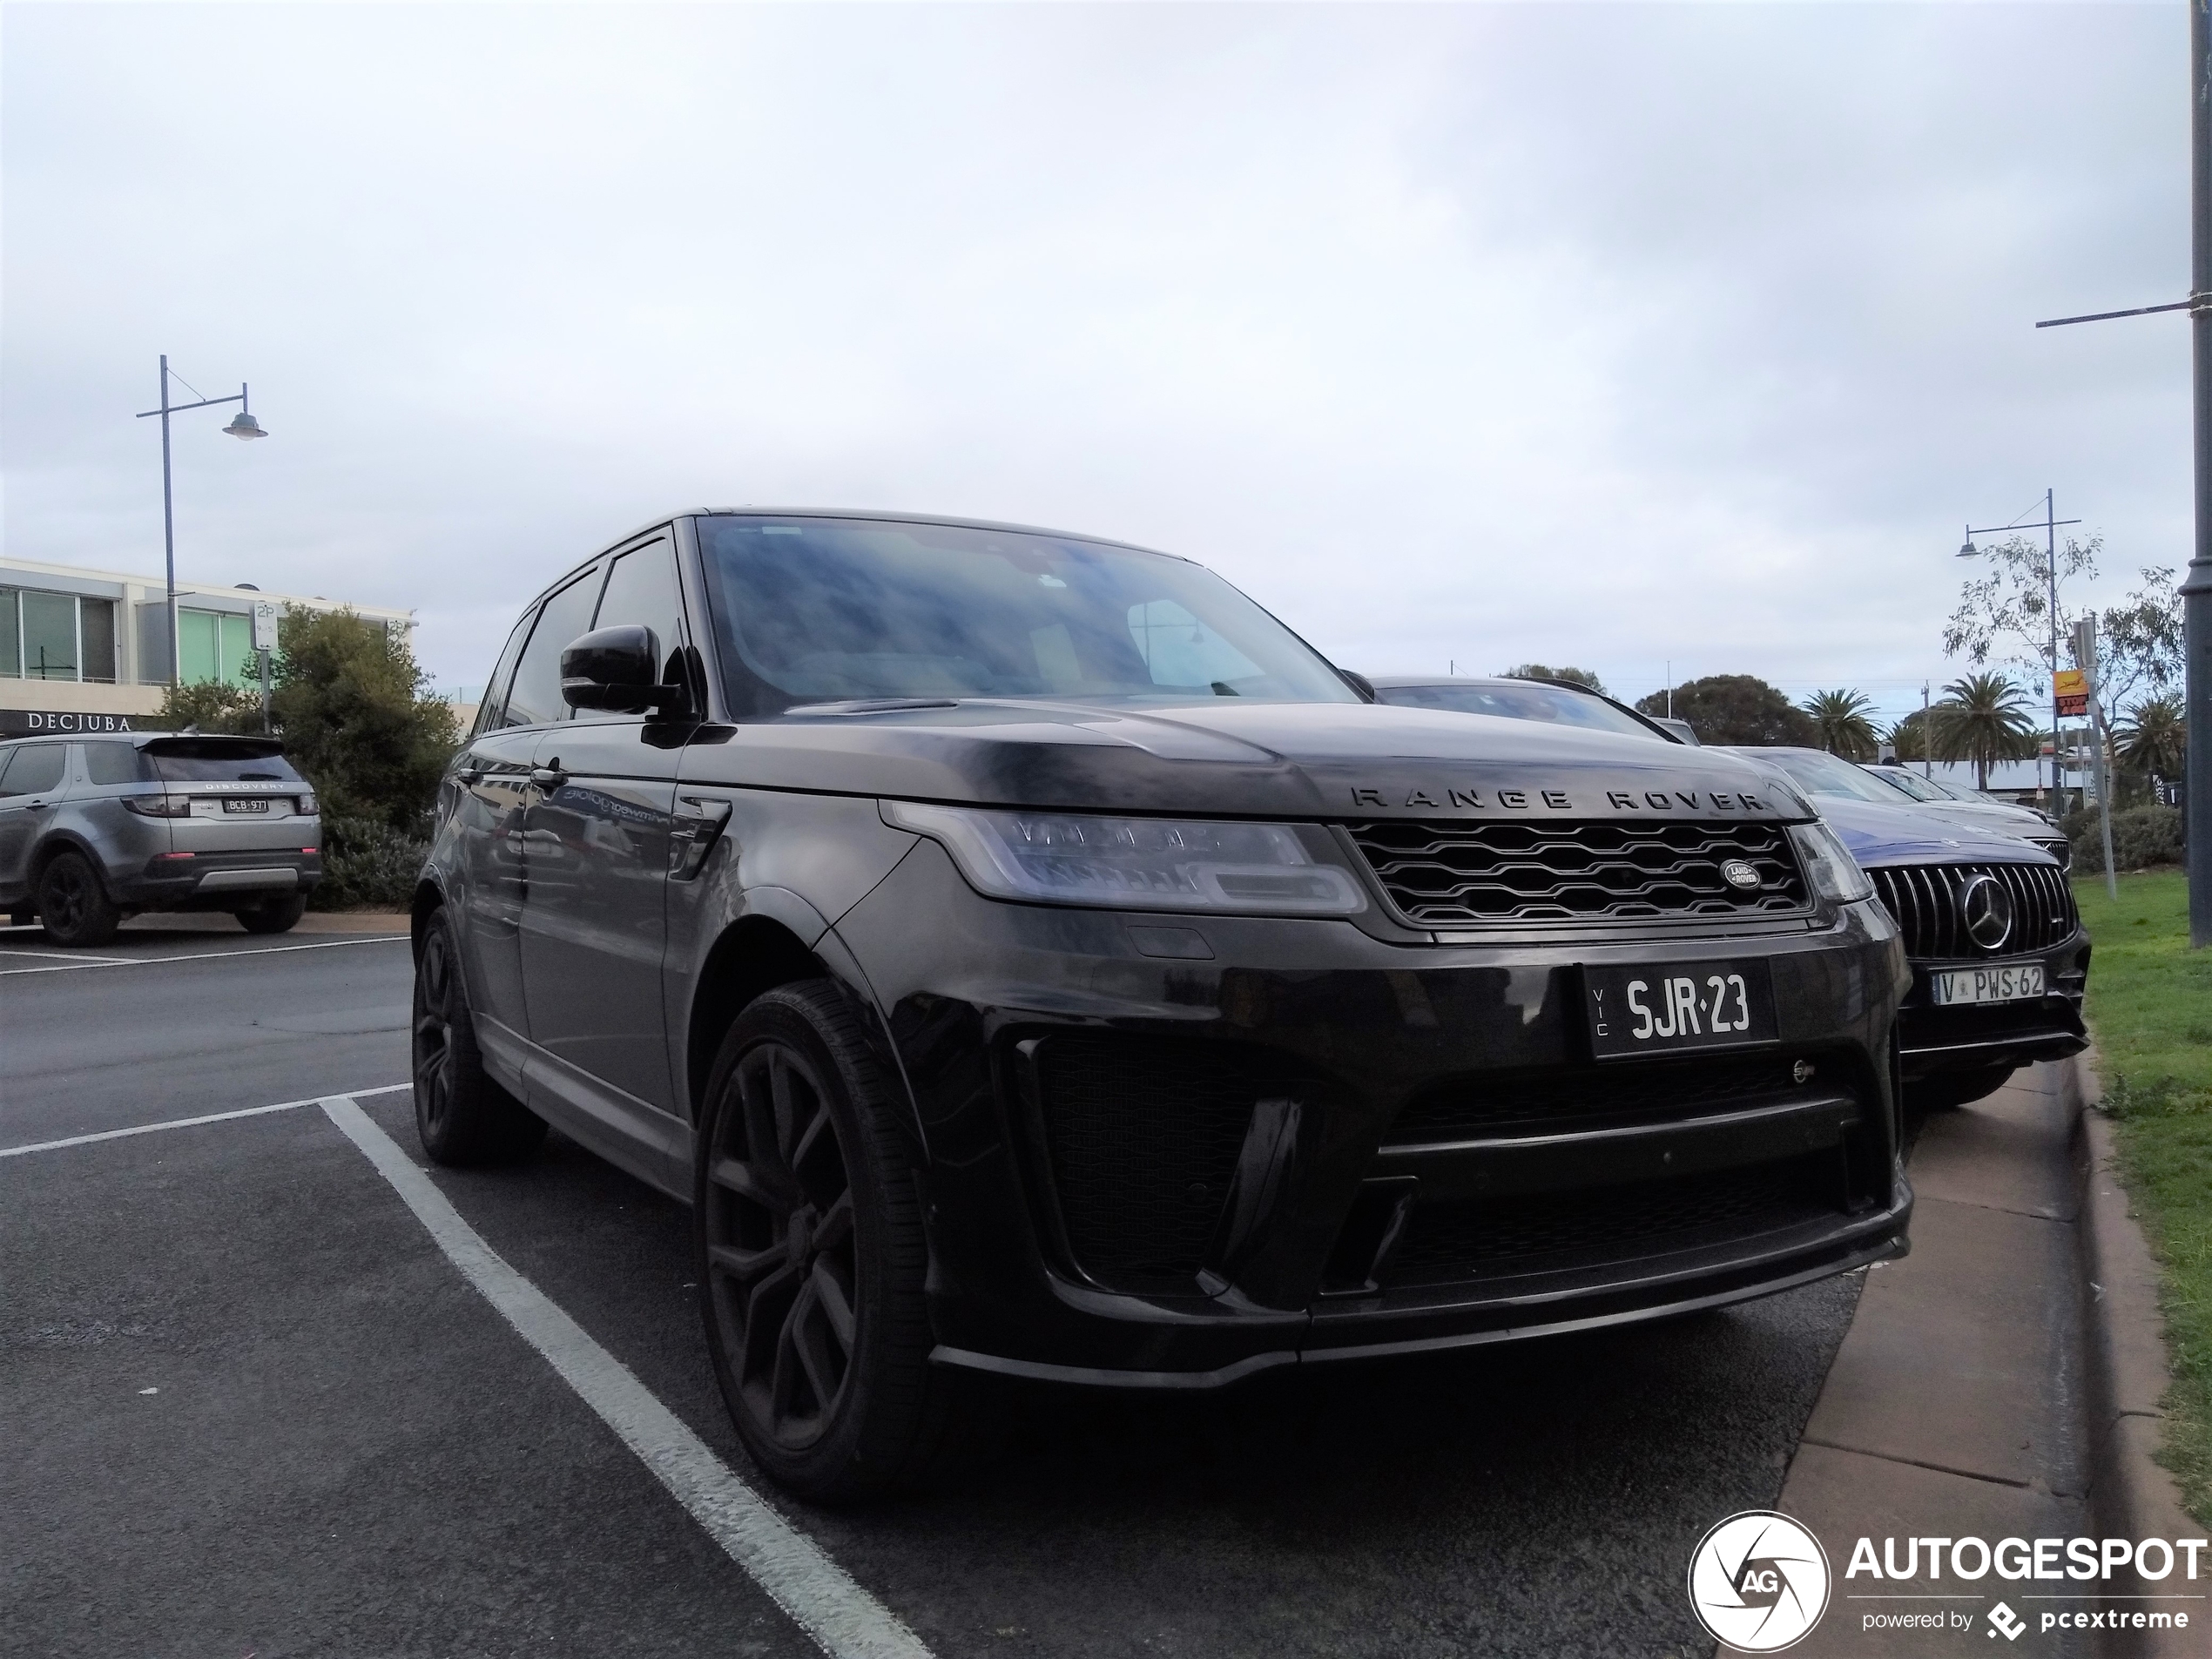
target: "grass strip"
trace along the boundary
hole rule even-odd
[[[2105,1089],[2104,1109],[2114,1121],[2122,1171],[2152,1247],[2166,1269],[2162,1297],[2174,1383],[2165,1402],[2169,1419],[2161,1460],[2178,1476],[2186,1506],[2196,1520],[2212,1526],[2212,951],[2188,951],[2187,879],[2177,870],[2121,876],[2117,902],[2107,899],[2101,880],[2077,881],[2075,894],[2094,946],[2087,1008]]]

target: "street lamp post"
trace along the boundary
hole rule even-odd
[[[2193,401],[2194,530],[2192,556],[2179,592],[2183,608],[2184,691],[2187,738],[2185,838],[2191,949],[2212,948],[2212,0],[2190,0],[2188,37],[2191,185],[2191,281],[2188,299],[2162,304],[2039,321],[2040,328],[2185,310],[2191,320]]]
[[[2049,624],[2049,667],[2052,677],[2051,704],[2053,720],[2052,805],[2057,805],[2059,760],[2059,703],[2056,685],[2059,645],[2055,528],[2080,523],[2080,520],[2057,521],[2054,517],[2054,491],[2047,489],[2046,501],[2047,558],[2047,620]],[[2018,523],[1978,529],[1969,525],[1958,556],[1965,558],[1980,556],[1973,538],[1977,535],[2005,534],[2036,527],[2033,520],[2025,524]]]
[[[246,385],[242,381],[240,395],[219,398],[204,398],[194,403],[173,405],[169,401],[168,387],[171,375],[165,354],[160,356],[160,408],[140,413],[136,418],[160,417],[161,426],[166,595],[165,610],[170,659],[168,681],[173,687],[180,683],[180,656],[174,561],[170,416],[176,412],[237,401],[241,405],[239,412],[223,430],[228,435],[247,441],[268,435],[249,412]]]

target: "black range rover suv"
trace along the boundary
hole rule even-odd
[[[529,607],[501,656],[476,727],[447,776],[415,906],[415,1103],[425,1150],[447,1163],[516,1157],[548,1123],[694,1206],[705,1326],[737,1429],[772,1479],[818,1500],[858,1497],[919,1474],[975,1372],[1139,1388],[1212,1387],[1269,1367],[1477,1344],[1676,1312],[1763,1295],[1903,1252],[1911,1198],[1900,1169],[1892,1020],[1908,975],[1894,928],[1849,857],[1792,790],[1732,758],[1613,733],[1381,705],[1245,597],[1187,560],[1077,536],[934,519],[748,509],[664,521],[572,569]]]

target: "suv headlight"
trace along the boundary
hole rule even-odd
[[[969,809],[886,800],[880,813],[892,825],[932,837],[948,847],[967,879],[978,891],[997,898],[1123,908],[1285,915],[1350,915],[1366,908],[1362,887],[1345,869],[1313,861],[1296,830],[1283,825],[1106,817],[1035,812]]]
[[[1873,884],[1831,830],[1824,823],[1815,822],[1791,826],[1790,833],[1811,887],[1821,897],[1838,904],[1865,900],[1873,896]]]

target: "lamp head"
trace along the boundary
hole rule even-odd
[[[1975,546],[1972,539],[1972,533],[1970,529],[1957,556],[1963,557],[1978,556],[1979,550]]]
[[[242,440],[253,440],[268,435],[251,414],[241,411],[222,431]]]

